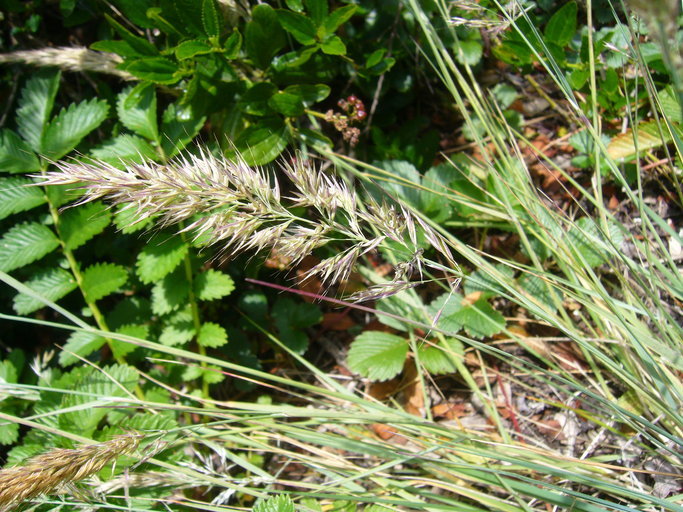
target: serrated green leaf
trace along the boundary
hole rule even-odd
[[[147,339],[149,332],[149,328],[147,325],[131,324],[120,326],[116,331],[118,333],[124,335],[142,339]],[[119,340],[112,339],[110,343],[113,357],[117,359],[117,360],[123,358],[130,353],[134,351],[137,347],[135,344]]]
[[[261,500],[256,503],[251,512],[294,512],[295,510],[294,504],[290,497],[286,495],[278,495],[270,497],[266,500]]]
[[[300,43],[304,45],[310,45],[316,43],[316,27],[311,19],[302,14],[283,9],[277,9],[278,20],[283,28],[295,38]]]
[[[203,373],[201,366],[197,364],[189,365],[185,368],[182,374],[182,378],[185,382],[189,381],[194,380],[201,377]]]
[[[569,242],[568,244],[577,259],[584,262],[591,267],[596,267],[608,261],[616,251],[618,251],[624,239],[623,234],[615,222],[610,222],[608,226],[609,232],[609,241],[605,236],[594,220],[587,217],[582,217],[570,228],[567,234]]]
[[[187,254],[189,247],[180,237],[166,234],[158,234],[152,238],[138,256],[136,264],[138,276],[143,283],[148,284],[160,280],[174,270]]]
[[[112,215],[108,208],[102,202],[96,201],[66,210],[60,219],[60,234],[64,242],[67,249],[73,250],[83,245],[89,240],[100,233],[110,224]]]
[[[398,330],[407,331],[408,325],[400,319],[419,321],[425,320],[420,313],[421,305],[418,299],[414,299],[414,295],[402,291],[394,295],[389,296],[378,301],[376,306],[378,310],[386,313],[390,313],[393,316],[378,315],[378,320],[383,324]]]
[[[18,177],[13,177],[9,178],[0,178],[0,219],[3,219],[15,213],[29,210],[46,202],[46,198],[42,191],[39,187],[27,186],[35,183],[34,179]]]
[[[40,163],[33,151],[17,134],[10,130],[4,129],[0,132],[0,172],[13,173],[26,173],[35,172],[40,169]]]
[[[159,338],[160,343],[167,346],[175,346],[182,345],[191,341],[195,334],[195,331],[191,321],[187,321],[183,322],[177,323],[164,327]]]
[[[31,77],[22,89],[16,114],[18,132],[34,152],[42,152],[42,139],[54,104],[54,100],[59,86],[60,72],[50,69],[32,73]]]
[[[179,71],[178,64],[164,57],[145,57],[133,60],[127,61],[119,67],[139,79],[161,84],[175,84],[181,77],[176,73]]]
[[[566,46],[570,43],[576,32],[577,22],[577,14],[578,8],[576,2],[572,1],[566,4],[558,10],[555,13],[550,19],[547,24],[544,31],[544,35],[547,41],[553,43],[562,48]]]
[[[62,350],[59,354],[59,362],[62,367],[77,363],[79,360],[75,355],[82,357],[87,357],[94,352],[102,347],[106,341],[103,337],[89,332],[73,332],[69,337]]]
[[[479,270],[474,272],[465,279],[464,290],[466,296],[478,291],[487,293],[487,297],[494,295],[499,295],[504,293],[505,289],[500,283],[500,281],[492,276],[487,271]],[[508,283],[512,282],[515,272],[513,268],[503,264],[495,264],[496,271],[503,275],[502,279],[507,281]]]
[[[461,294],[448,292],[441,295],[429,304],[427,310],[432,321],[437,321],[437,327],[443,331],[455,334],[461,329],[462,324],[455,314],[463,308],[462,304],[463,298]]]
[[[287,132],[286,126],[281,118],[266,118],[248,128],[240,134],[235,143],[247,163],[251,165],[263,165],[272,161],[284,150],[287,144],[286,132]]]
[[[222,17],[219,9],[215,1],[216,0],[203,0],[201,13],[203,28],[207,36],[217,38],[220,34],[222,26]]]
[[[76,281],[70,273],[60,268],[54,268],[40,272],[24,284],[41,296],[53,302],[58,300],[67,295],[77,287]],[[21,293],[16,295],[13,301],[13,309],[20,315],[27,315],[45,306],[44,302],[25,294]]]
[[[67,108],[62,110],[50,123],[46,129],[42,140],[41,153],[54,160],[60,159],[75,148],[87,134],[96,128],[106,119],[109,107],[106,101],[94,98],[77,104],[72,104]]]
[[[252,11],[252,18],[245,28],[245,47],[247,54],[257,67],[261,69],[266,69],[270,64],[277,52],[286,45],[286,40],[285,33],[280,24],[275,10],[271,7],[264,4],[259,4]]]
[[[185,303],[190,291],[190,286],[184,273],[179,271],[174,271],[156,283],[152,291],[152,311],[158,315],[163,315],[178,309]]]
[[[118,230],[119,230],[124,234],[130,234],[146,228],[152,222],[152,218],[148,216],[141,219],[138,217],[135,208],[130,208],[123,205],[118,207],[114,215],[114,224]]]
[[[226,376],[221,368],[213,365],[207,365],[202,372],[202,380],[207,384],[215,384],[223,381]]]
[[[199,132],[203,126],[206,119],[206,116],[198,116],[193,113],[191,105],[182,106],[175,104],[170,104],[164,112],[162,119],[162,126],[161,145],[167,158],[175,155],[185,147]]]
[[[88,267],[83,273],[82,288],[88,300],[94,302],[113,293],[126,283],[128,276],[127,270],[122,266],[110,263],[98,263]]]
[[[205,272],[198,275],[194,282],[194,293],[199,300],[208,301],[218,299],[228,295],[234,290],[235,286],[234,282],[230,276],[222,272],[212,269],[210,269]]]
[[[457,340],[453,338],[446,338],[442,344],[441,342],[436,346],[428,346],[420,347],[419,352],[419,358],[420,362],[427,371],[433,374],[445,374],[457,372],[457,368],[452,361],[451,357],[462,357],[463,353],[462,344]]]
[[[505,319],[502,314],[494,310],[492,306],[484,299],[480,299],[471,305],[466,305],[461,309],[449,317],[460,323],[467,333],[474,338],[480,338],[489,337],[499,333],[505,328]]]
[[[11,423],[4,421],[0,426],[0,445],[5,445],[5,446],[14,444],[18,440],[19,436],[19,424],[15,423]],[[11,410],[7,410],[6,413],[15,413],[15,411]]]
[[[117,114],[120,120],[128,129],[145,138],[154,141],[158,141],[159,135],[157,121],[157,100],[155,88],[151,83],[141,83],[134,87],[126,89],[119,94],[117,98]]]
[[[91,150],[90,155],[100,160],[110,163],[114,165],[121,164],[122,161],[136,163],[141,163],[159,157],[154,148],[145,140],[135,135],[125,134],[121,134],[105,142],[101,145]]]
[[[212,322],[207,322],[202,324],[197,338],[197,342],[201,346],[209,348],[214,348],[219,347],[228,343],[227,332],[222,326]]]
[[[408,352],[408,344],[406,340],[398,336],[388,333],[377,331],[365,331],[354,339],[349,350],[347,361],[349,368],[355,372],[374,381],[383,381],[393,378],[401,372]]]
[[[201,55],[211,53],[214,49],[204,41],[195,39],[182,42],[175,49],[175,55],[178,60],[183,60],[195,57],[197,55]]]
[[[59,246],[59,241],[51,230],[47,227],[38,223],[33,222],[31,223],[24,223],[13,226],[10,230],[6,232],[0,241],[0,271],[7,272],[26,265],[41,258],[55,249]]]

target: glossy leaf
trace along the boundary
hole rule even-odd
[[[219,8],[215,0],[202,0],[202,9],[201,13],[202,22],[205,34],[210,37],[217,38],[220,34],[222,27],[222,16]]]
[[[281,91],[272,96],[268,101],[268,105],[274,110],[279,113],[289,117],[298,117],[304,113],[304,105],[300,96]]]
[[[248,55],[259,69],[266,69],[270,64],[273,58],[281,48],[285,47],[286,41],[285,33],[280,24],[275,10],[271,7],[262,3],[252,10],[252,19],[247,25],[245,31],[245,48]]]
[[[43,192],[39,187],[29,186],[34,183],[34,179],[19,177],[12,177],[8,178],[0,178],[0,219],[3,219],[15,213],[29,210],[46,202],[46,198]]]
[[[334,33],[340,26],[351,18],[357,9],[357,5],[350,4],[336,9],[326,17],[322,24],[321,28],[322,36],[324,37]]]
[[[117,112],[119,119],[128,129],[145,138],[154,141],[158,141],[157,108],[157,100],[155,88],[151,83],[141,83],[134,87],[125,89],[117,98]]]
[[[175,55],[178,60],[183,60],[195,57],[197,55],[212,53],[213,49],[209,44],[201,40],[189,40],[181,43],[175,49]]]
[[[0,133],[0,173],[29,173],[38,171],[40,168],[40,163],[33,151],[15,132],[4,128]]]
[[[300,44],[309,45],[316,43],[316,27],[311,19],[302,14],[287,10],[281,9],[277,11],[278,19],[282,27],[296,39]]]
[[[322,42],[320,45],[321,50],[326,54],[331,55],[346,55],[346,47],[342,40],[337,36],[333,35]]]
[[[45,131],[40,151],[50,158],[56,160],[64,156],[74,149],[81,141],[87,135],[96,128],[106,119],[109,107],[106,101],[94,98],[77,104],[71,104],[68,108],[64,109],[50,122]]]
[[[162,116],[161,137],[161,146],[166,156],[170,157],[174,156],[185,147],[188,143],[192,141],[202,128],[206,119],[204,116],[199,116],[194,113],[191,106],[181,106],[174,103],[169,105]]]
[[[67,249],[73,250],[83,245],[89,240],[100,233],[110,224],[112,215],[109,209],[102,203],[98,201],[76,207],[67,209],[61,217],[60,222],[60,233]]]
[[[145,38],[135,35],[118,22],[105,13],[105,17],[107,21],[129,47],[140,56],[153,56],[159,53],[155,46],[145,39]]]
[[[16,114],[18,132],[33,150],[37,152],[42,151],[42,139],[54,104],[54,100],[59,86],[60,73],[52,70],[42,70],[33,73],[22,89]]]
[[[236,145],[249,165],[262,165],[270,162],[276,158],[285,148],[287,144],[286,131],[286,127],[283,121],[279,118],[267,118],[248,128],[241,134],[236,141]]]

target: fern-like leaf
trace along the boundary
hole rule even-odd
[[[20,177],[11,177],[9,178],[0,178],[0,219],[3,219],[13,214],[28,210],[45,203],[46,199],[40,188],[26,186],[34,183],[33,179]]]
[[[119,265],[108,263],[99,263],[90,266],[83,272],[83,289],[85,294],[89,301],[96,301],[116,291],[125,284],[128,278],[128,274],[125,268]]]
[[[159,234],[151,239],[147,246],[144,248],[138,256],[137,265],[137,273],[143,283],[148,284],[161,279],[174,270],[183,259],[187,253],[189,248],[179,237],[166,234]]]
[[[32,75],[22,90],[16,114],[18,132],[35,152],[42,152],[42,139],[54,104],[54,100],[59,86],[60,73],[53,70],[42,70]]]
[[[52,159],[56,160],[62,157],[74,149],[86,135],[96,128],[106,119],[108,111],[107,101],[94,98],[77,104],[72,104],[67,108],[62,110],[50,123],[44,133],[42,148],[42,153]]]
[[[67,295],[77,287],[77,285],[72,275],[68,272],[60,268],[53,268],[41,272],[25,283],[30,288],[43,297],[52,301],[56,301]],[[38,299],[28,295],[21,293],[15,296],[13,303],[13,307],[16,312],[21,315],[27,315],[43,307],[44,303]]]
[[[0,172],[15,173],[24,173],[35,172],[40,169],[40,163],[33,151],[17,134],[10,130],[5,129],[0,132]]]
[[[67,210],[62,216],[60,222],[60,233],[67,249],[73,250],[81,246],[93,237],[102,232],[110,224],[112,215],[108,208],[102,202],[92,202],[78,207]]]

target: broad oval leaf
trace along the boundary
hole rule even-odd
[[[283,151],[287,144],[286,131],[286,127],[282,119],[278,118],[267,118],[248,128],[241,134],[236,141],[236,145],[247,163],[251,165],[262,165],[271,162]]]
[[[212,52],[213,50],[211,46],[202,40],[188,40],[181,43],[175,48],[175,55],[178,60],[183,60],[191,58],[197,55],[207,54]]]
[[[296,39],[300,43],[304,45],[310,45],[316,43],[316,27],[311,19],[302,14],[283,9],[279,9],[277,12],[278,19],[282,27]]]
[[[120,68],[141,79],[160,84],[172,84],[177,82],[181,77],[176,75],[178,69],[178,65],[169,59],[162,57],[146,57],[127,62]]]
[[[37,222],[17,224],[6,232],[0,241],[0,271],[7,272],[26,265],[41,258],[55,249],[60,245],[57,238],[49,228]]]
[[[245,31],[245,48],[248,56],[251,58],[255,65],[261,69],[266,69],[279,50],[285,46],[286,42],[285,34],[278,20],[277,14],[273,8],[265,4],[259,4],[252,11],[252,19],[247,25]]]
[[[408,341],[396,335],[379,331],[366,331],[358,336],[353,342],[349,350],[347,362],[350,369],[355,372],[374,381],[383,381],[393,378],[402,370],[408,351]]]

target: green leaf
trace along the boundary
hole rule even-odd
[[[624,238],[619,226],[615,221],[608,224],[609,234],[609,239],[607,239],[594,220],[587,217],[582,217],[570,228],[567,234],[568,240],[568,244],[578,261],[583,261],[591,267],[595,267],[607,262],[612,256],[616,252],[620,251],[620,247],[623,242]]]
[[[143,56],[151,56],[158,55],[159,53],[155,46],[148,41],[144,37],[137,36],[130,32],[126,28],[111,17],[105,13],[105,17],[107,21],[114,29],[128,46],[138,55]]]
[[[103,41],[98,41],[90,45],[90,49],[103,52],[114,53],[122,57],[139,57],[141,54],[131,47],[127,42],[120,40],[101,40]]]
[[[197,342],[201,347],[214,348],[222,346],[228,343],[227,333],[224,328],[217,324],[212,322],[207,322],[202,324],[197,338]]]
[[[285,33],[278,21],[278,16],[273,8],[265,4],[260,4],[255,7],[252,12],[252,19],[247,25],[245,31],[245,47],[247,54],[257,67],[261,69],[266,69],[270,64],[273,58],[278,52],[282,48],[286,45],[286,40]]]
[[[202,9],[198,0],[173,0],[172,2],[175,12],[174,21],[177,29],[198,36],[202,36],[205,34],[202,17]]]
[[[182,106],[175,104],[170,104],[164,112],[162,118],[162,128],[161,145],[166,156],[170,158],[175,155],[185,147],[199,133],[207,117],[195,115],[190,105]]]
[[[217,38],[220,34],[222,26],[222,17],[218,6],[215,0],[203,0],[202,5],[202,22],[204,30],[207,36]]]
[[[35,152],[42,152],[42,138],[54,104],[54,100],[59,86],[60,72],[52,70],[42,70],[32,73],[32,77],[28,80],[21,93],[16,114],[18,132]]]
[[[289,117],[298,117],[304,113],[304,105],[299,96],[280,91],[272,96],[268,101],[268,105],[277,112]]]
[[[424,319],[420,311],[422,305],[420,301],[410,294],[403,291],[396,294],[389,296],[378,301],[376,306],[379,311],[391,314],[394,316],[378,315],[378,320],[383,324],[398,330],[404,331],[408,330],[408,325],[400,319],[419,321],[423,321]]]
[[[164,327],[159,338],[160,343],[166,346],[176,346],[186,344],[194,337],[195,331],[191,321],[184,321],[186,322],[175,323]]]
[[[197,276],[194,282],[194,293],[199,300],[208,301],[218,299],[228,295],[233,291],[235,287],[234,282],[230,276],[222,272],[212,269],[210,269]]]
[[[234,59],[238,57],[242,46],[242,36],[239,31],[235,30],[230,36],[229,36],[224,44],[224,54],[225,58],[230,59]]]
[[[35,172],[40,169],[40,161],[31,149],[17,134],[10,130],[4,129],[0,132],[0,172],[13,173],[26,173]]]
[[[62,110],[50,123],[45,131],[42,143],[41,152],[53,160],[59,159],[75,148],[86,135],[96,128],[106,119],[109,107],[106,101],[94,98],[77,104],[72,104],[67,108]]]
[[[276,86],[269,82],[259,82],[247,90],[242,96],[240,100],[240,104],[242,108],[247,114],[261,116],[268,114],[272,115],[272,111],[268,105],[268,100],[279,91]]]
[[[68,209],[61,217],[59,226],[61,236],[67,249],[73,250],[83,245],[89,240],[100,233],[110,224],[112,215],[108,208],[101,202],[97,201]]]
[[[59,246],[59,241],[49,228],[39,223],[33,222],[14,225],[0,240],[0,271],[7,272],[26,265],[41,258],[55,249]]]
[[[195,39],[186,41],[178,45],[175,49],[175,55],[178,60],[183,60],[195,57],[197,55],[201,55],[211,53],[214,49],[204,41]]]
[[[303,10],[303,4],[302,0],[285,0],[285,2],[288,8],[293,11],[298,12],[302,12]]]
[[[152,311],[158,315],[163,315],[178,309],[187,302],[186,300],[189,294],[190,288],[185,274],[179,269],[167,275],[161,280],[156,283],[152,291]]]
[[[376,50],[369,55],[366,60],[365,67],[370,68],[378,64],[382,59],[387,51],[385,48],[381,48]]]
[[[139,79],[161,84],[174,84],[181,78],[176,74],[178,71],[178,65],[169,59],[162,57],[145,57],[130,61],[126,61],[121,68]]]
[[[158,155],[152,145],[142,138],[135,135],[125,134],[121,134],[107,141],[90,151],[90,155],[100,160],[116,165],[122,161],[134,163],[142,163],[146,161],[156,159]]]
[[[0,219],[3,219],[15,213],[29,210],[46,202],[46,198],[40,187],[28,186],[35,183],[34,179],[18,177],[11,177],[9,178],[0,178]]]
[[[306,9],[316,26],[320,26],[328,15],[328,0],[305,0]]]
[[[282,119],[278,118],[266,118],[248,128],[240,134],[235,143],[238,149],[248,164],[253,165],[262,165],[270,162],[276,158],[285,148],[287,144],[286,131],[286,126]]]
[[[288,32],[300,43],[304,45],[313,45],[316,41],[316,27],[311,19],[302,14],[283,9],[279,9],[277,12],[278,19],[282,27]]]
[[[118,208],[114,216],[114,223],[117,229],[126,234],[130,234],[144,229],[152,222],[152,218],[148,216],[140,219],[138,217],[135,208],[130,208],[125,205],[118,206]]]
[[[304,106],[306,107],[324,100],[329,96],[331,89],[330,87],[324,84],[297,84],[289,86],[284,89],[285,93],[299,97]]]
[[[75,355],[85,358],[103,346],[107,342],[104,338],[95,334],[87,332],[73,332],[69,337],[62,350],[59,354],[59,364],[64,367],[79,362],[79,360]]]
[[[440,342],[437,346],[424,346],[419,348],[419,358],[420,362],[427,371],[433,374],[445,374],[457,372],[457,368],[452,361],[451,357],[462,357],[464,352],[462,345],[459,341],[453,338],[446,338],[444,342]]]
[[[320,45],[321,50],[326,54],[331,55],[346,55],[346,47],[342,40],[337,35],[332,35],[322,42]]]
[[[388,333],[377,331],[365,331],[354,340],[349,350],[347,362],[350,369],[355,372],[374,381],[383,381],[393,378],[401,372],[408,352],[408,344],[406,340],[398,336]]]
[[[524,273],[518,280],[520,287],[537,302],[543,306],[553,311],[557,309],[554,302],[549,286],[553,286],[534,274]],[[556,294],[561,298],[561,294],[557,288],[553,287]]]
[[[479,63],[483,54],[483,47],[480,41],[474,40],[460,40],[456,45],[456,57],[459,62],[464,65],[474,66]]]
[[[13,423],[3,422],[0,426],[0,445],[5,445],[5,446],[14,444],[18,440],[19,436],[19,423]],[[9,409],[5,412],[14,413],[14,411]]]
[[[467,333],[474,338],[490,337],[502,331],[505,327],[505,320],[502,314],[494,310],[492,306],[484,299],[480,299],[471,305],[464,305],[457,313],[453,314],[450,318],[460,323]]]
[[[221,368],[217,366],[211,365],[207,365],[202,371],[202,379],[205,383],[210,384],[215,384],[223,381],[226,376]]]
[[[357,9],[357,5],[346,5],[335,10],[327,16],[322,25],[320,31],[323,38],[328,35],[334,33],[340,26],[351,18]]]
[[[118,95],[117,100],[117,113],[120,120],[126,128],[147,139],[154,141],[158,141],[159,136],[158,132],[157,117],[157,99],[155,89],[151,83],[141,83],[132,88],[127,88]]]
[[[576,2],[572,1],[566,4],[561,8],[551,17],[546,26],[544,31],[544,35],[547,40],[562,48],[566,46],[570,43],[576,32],[577,24],[577,14],[578,8]]]
[[[251,512],[295,512],[295,508],[292,499],[288,496],[283,494],[283,495],[272,496],[266,500],[261,500],[256,503]]]
[[[478,291],[486,293],[488,297],[505,293],[505,289],[500,283],[500,281],[492,276],[487,271],[479,270],[474,272],[466,278],[464,286],[465,295],[469,295]],[[497,264],[493,266],[503,277],[502,279],[512,283],[515,271],[512,267],[502,264]]]
[[[171,272],[177,267],[187,254],[189,247],[180,237],[162,233],[154,236],[139,254],[136,263],[138,276],[143,283],[148,284],[160,280]]]
[[[141,339],[147,339],[149,332],[149,327],[146,325],[129,324],[119,327],[116,331],[117,333]],[[134,351],[138,347],[134,344],[119,340],[112,339],[110,343],[112,354],[115,359],[119,359],[123,358],[128,354]]]
[[[68,272],[60,268],[55,268],[40,272],[24,284],[41,296],[51,301],[57,301],[75,289],[77,285],[72,275]],[[21,294],[16,295],[13,301],[13,307],[17,314],[27,315],[45,306],[44,302],[29,295]]]
[[[403,200],[410,205],[416,207],[420,208],[420,190],[421,178],[419,173],[413,164],[407,161],[392,160],[379,163],[379,167],[390,173],[389,181],[382,183],[383,189],[395,198]]]
[[[83,273],[82,288],[88,300],[94,302],[115,292],[127,282],[128,278],[128,273],[125,267],[110,263],[97,263],[88,267]]]

